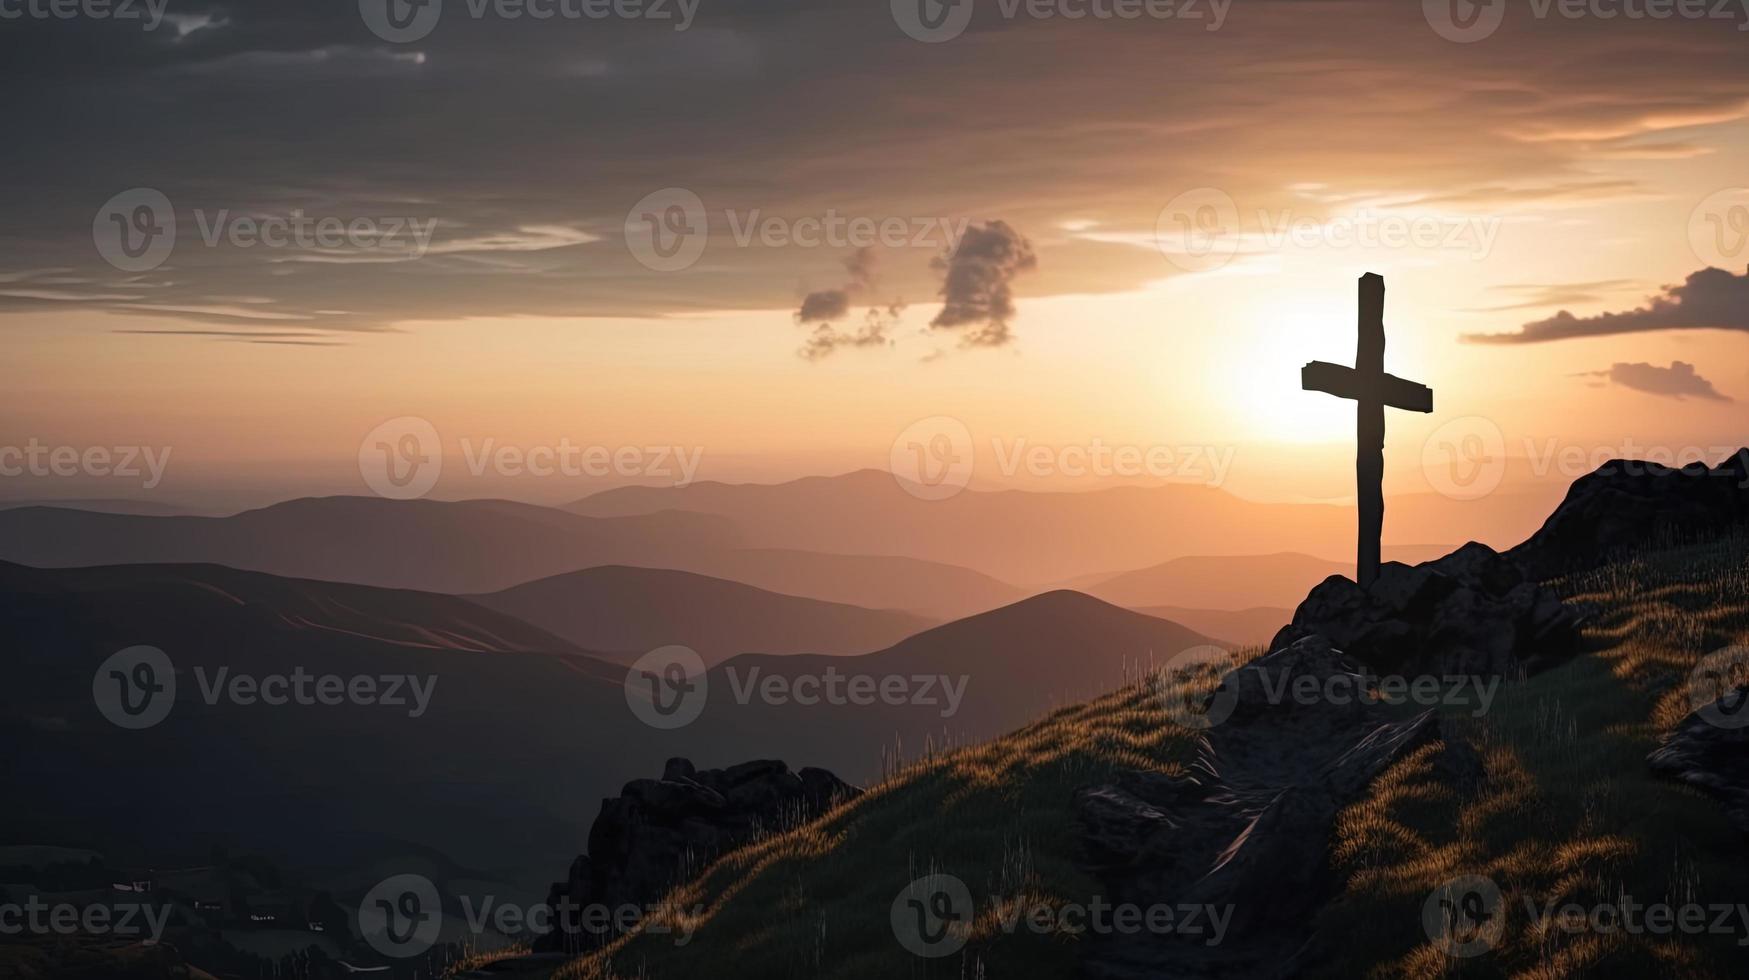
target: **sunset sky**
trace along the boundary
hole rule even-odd
[[[166,1],[162,23],[28,17],[0,20],[0,60],[10,95],[0,272],[4,444],[173,447],[164,501],[231,508],[312,492],[367,493],[357,463],[361,440],[385,419],[427,419],[459,462],[461,444],[698,447],[701,479],[773,480],[887,464],[895,442],[919,418],[963,421],[977,449],[976,484],[1092,488],[1103,478],[1004,472],[991,445],[1207,447],[1233,453],[1228,490],[1277,500],[1350,494],[1352,405],[1299,389],[1305,360],[1353,360],[1356,276],[1386,276],[1387,369],[1435,389],[1433,415],[1391,414],[1387,458],[1394,491],[1425,491],[1428,440],[1497,435],[1507,457],[1561,447],[1719,450],[1744,444],[1749,346],[1749,7],[1678,4],[1662,19],[1495,0],[1493,33],[1460,42],[1442,3],[1195,2],[1170,17],[1043,19],[978,0],[964,33],[927,44],[904,31],[906,2],[701,2],[683,30],[676,5],[632,19],[536,18],[450,0],[428,35],[399,43],[372,34],[371,3]],[[161,265],[129,272],[104,259],[106,211],[142,187],[160,192],[176,214],[176,246]],[[239,245],[235,220],[293,215],[432,230],[427,244]],[[701,255],[673,272],[639,262],[640,203],[681,201],[670,188],[696,195],[709,224]],[[828,215],[905,228],[904,239],[875,247],[740,237],[749,221],[773,219],[790,239]],[[572,500],[614,479],[474,480],[455,465],[435,495]],[[108,486],[10,482],[10,497],[145,496],[118,479]],[[956,255],[942,227],[968,227],[978,246]],[[1216,235],[1192,241],[1175,232],[1179,216]]]

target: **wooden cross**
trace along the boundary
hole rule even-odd
[[[1426,413],[1433,411],[1431,388],[1384,373],[1385,336],[1382,318],[1385,288],[1382,276],[1368,272],[1358,279],[1358,342],[1354,368],[1321,361],[1308,362],[1302,369],[1302,386],[1304,390],[1320,391],[1357,401],[1357,490],[1358,528],[1357,581],[1364,589],[1376,580],[1379,568],[1384,505],[1382,491],[1385,406]]]

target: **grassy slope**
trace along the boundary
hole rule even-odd
[[[1625,893],[1641,903],[1749,901],[1743,842],[1712,801],[1650,775],[1644,757],[1688,708],[1683,682],[1701,655],[1749,637],[1749,549],[1739,540],[1661,552],[1561,584],[1571,600],[1599,607],[1589,632],[1597,650],[1527,681],[1503,686],[1490,714],[1479,720],[1453,714],[1446,726],[1478,746],[1490,777],[1474,792],[1444,784],[1432,772],[1433,745],[1398,765],[1340,819],[1331,854],[1344,889],[1316,922],[1342,958],[1322,972],[1335,977],[1455,976],[1535,978],[1735,975],[1745,952],[1734,936],[1687,938],[1539,935],[1528,924],[1522,898],[1610,902]],[[1145,682],[1051,716],[1003,739],[932,755],[814,824],[730,854],[672,897],[679,908],[704,907],[690,944],[677,948],[670,937],[635,934],[569,965],[560,976],[589,980],[707,976],[855,978],[938,977],[1061,977],[1075,974],[1076,938],[999,931],[989,911],[997,895],[1073,901],[1093,896],[1097,885],[1075,869],[1069,798],[1073,790],[1126,766],[1174,770],[1191,758],[1193,734],[1167,721],[1153,686]],[[982,916],[964,952],[935,961],[911,957],[893,939],[887,911],[908,880],[933,870],[955,874],[969,885]],[[1508,921],[1501,947],[1470,960],[1449,959],[1430,944],[1421,924],[1421,905],[1438,883],[1467,872],[1490,876],[1505,892]]]
[[[1652,776],[1644,760],[1662,734],[1690,711],[1685,686],[1689,671],[1705,653],[1749,639],[1749,561],[1742,538],[1707,546],[1662,551],[1560,584],[1572,601],[1594,604],[1600,612],[1588,631],[1597,651],[1517,685],[1506,685],[1491,712],[1479,721],[1456,721],[1480,749],[1490,778],[1472,795],[1442,784],[1429,774],[1430,748],[1375,782],[1371,797],[1344,813],[1332,849],[1347,892],[1327,908],[1318,926],[1348,939],[1339,946],[1350,954],[1331,973],[1352,977],[1433,976],[1537,978],[1594,977],[1721,977],[1741,975],[1746,935],[1722,936],[1673,937],[1539,930],[1524,902],[1618,903],[1625,894],[1638,903],[1735,903],[1749,901],[1749,873],[1742,840],[1712,800]],[[1420,905],[1440,882],[1461,874],[1485,874],[1503,890],[1507,919],[1499,947],[1474,959],[1449,959],[1428,941],[1419,921]]]

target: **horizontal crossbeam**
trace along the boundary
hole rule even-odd
[[[1365,403],[1370,402],[1404,410],[1426,413],[1433,411],[1433,391],[1426,386],[1382,372],[1366,376],[1347,366],[1320,361],[1306,363],[1302,370],[1302,386],[1304,390],[1319,391]]]

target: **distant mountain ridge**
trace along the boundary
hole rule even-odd
[[[469,599],[545,629],[584,647],[628,660],[659,646],[678,644],[693,648],[709,665],[746,651],[779,654],[815,653],[837,655],[868,653],[935,625],[937,621],[898,610],[875,609],[775,593],[744,584],[683,571],[611,565],[560,574]]]
[[[621,487],[603,491],[565,506],[568,511],[602,517],[681,510],[727,517],[749,539],[763,547],[870,555],[897,554],[967,567],[1009,582],[1060,582],[1190,555],[1251,555],[1291,551],[1312,554],[1344,554],[1354,549],[1353,507],[1334,504],[1262,503],[1243,499],[1218,488],[1183,483],[1152,487],[1123,486],[1077,492],[966,489],[944,499],[927,500],[911,495],[886,471],[863,470],[832,477],[810,477],[774,485],[700,482],[683,487]],[[1454,537],[1492,539],[1504,545],[1527,537],[1546,511],[1505,492],[1474,501],[1451,500],[1432,493],[1390,497],[1386,535],[1410,528],[1449,527]]]
[[[225,517],[116,515],[38,506],[0,511],[0,559],[41,567],[57,567],[179,562],[207,562],[284,576],[451,593],[487,592],[590,565],[628,561],[665,563],[702,548],[726,548],[744,543],[726,519],[703,514],[657,513],[619,519],[596,519],[509,501],[395,501],[371,497],[301,498]]]

